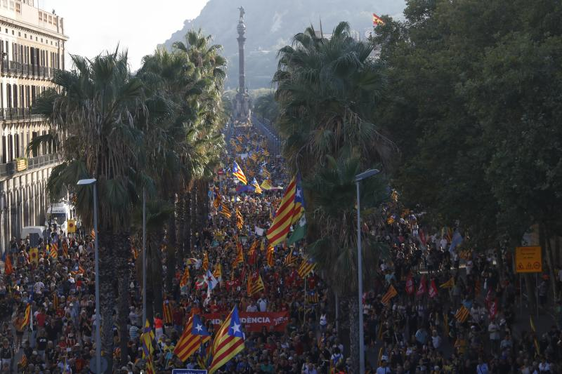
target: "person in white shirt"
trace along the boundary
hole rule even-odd
[[[267,310],[267,299],[263,298],[259,298],[257,303],[259,311],[262,312],[266,312]]]
[[[385,359],[381,360],[381,365],[377,368],[376,373],[377,374],[390,374],[391,372],[390,368],[387,365],[387,363]]]
[[[246,309],[246,312],[257,312],[258,310],[258,309],[257,305],[253,302],[249,304]]]

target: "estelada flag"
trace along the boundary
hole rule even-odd
[[[374,13],[372,14],[373,26],[376,27],[378,25],[384,25],[385,23],[379,16]]]
[[[164,317],[163,319],[165,324],[172,324],[173,322],[173,312],[172,307],[169,301],[170,300],[165,300],[163,304],[163,311]]]
[[[426,281],[425,276],[422,276],[418,290],[416,294],[416,296],[422,296],[426,291]]]
[[[409,273],[409,274],[406,281],[406,292],[410,295],[414,294],[415,290],[414,282],[413,278],[412,273]]]
[[[438,290],[436,285],[435,280],[432,279],[430,283],[429,293],[429,297],[431,298],[435,298],[438,294]]]

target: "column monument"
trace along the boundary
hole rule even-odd
[[[238,9],[240,13],[238,27],[237,25],[238,38],[237,38],[239,49],[239,86],[238,91],[234,99],[234,119],[237,121],[242,123],[247,122],[250,118],[251,113],[250,106],[250,98],[245,85],[245,60],[244,56],[245,52],[245,40],[246,42],[245,33],[246,27],[244,21],[245,12],[243,6]]]

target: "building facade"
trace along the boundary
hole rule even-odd
[[[44,225],[45,213],[48,202],[46,187],[48,178],[52,169],[58,162],[55,144],[45,144],[35,152],[28,154],[27,147],[33,138],[47,134],[48,128],[44,118],[38,115],[32,114],[30,109],[38,96],[47,89],[55,86],[51,81],[57,69],[64,69],[65,44],[68,39],[64,34],[64,26],[63,19],[52,12],[47,12],[38,8],[35,0],[0,0],[0,140],[0,253],[6,249],[12,237],[19,237],[21,230],[24,226]]]

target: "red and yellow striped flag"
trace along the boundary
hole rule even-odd
[[[268,246],[266,258],[267,258],[267,263],[269,267],[273,267],[274,265],[274,246],[270,246],[272,245]]]
[[[265,289],[263,281],[260,274],[256,273],[257,274],[251,275],[248,278],[247,286],[248,296],[252,296],[264,290]]]
[[[314,263],[310,260],[303,258],[303,260],[298,270],[297,271],[300,277],[304,279],[309,274],[315,269],[316,265],[316,263]]]
[[[270,244],[274,246],[279,244],[285,241],[290,229],[294,213],[296,189],[296,179],[294,176],[287,188],[279,206],[272,224],[267,233],[267,238]]]
[[[237,207],[235,210],[236,218],[236,225],[239,230],[241,230],[242,229],[244,224],[244,220],[242,215],[240,211],[239,211]]]
[[[187,286],[190,278],[189,268],[190,267],[186,266],[183,274],[180,281],[180,287],[184,287]]]
[[[468,318],[470,314],[469,310],[463,305],[461,305],[461,306],[457,311],[455,315],[455,317],[459,322],[464,323]]]
[[[209,263],[208,254],[207,252],[204,252],[204,256],[202,264],[202,267],[205,272],[207,271],[209,267]]]
[[[164,317],[163,319],[165,324],[172,324],[173,322],[173,313],[172,306],[169,300],[165,300],[163,304],[163,311]]]
[[[240,264],[244,262],[244,258],[243,249],[242,245],[238,242],[237,245],[237,255],[232,265],[233,268],[235,268]]]
[[[393,286],[391,284],[388,290],[381,300],[382,303],[386,305],[388,305],[391,299],[397,295],[398,294],[396,290]]]

